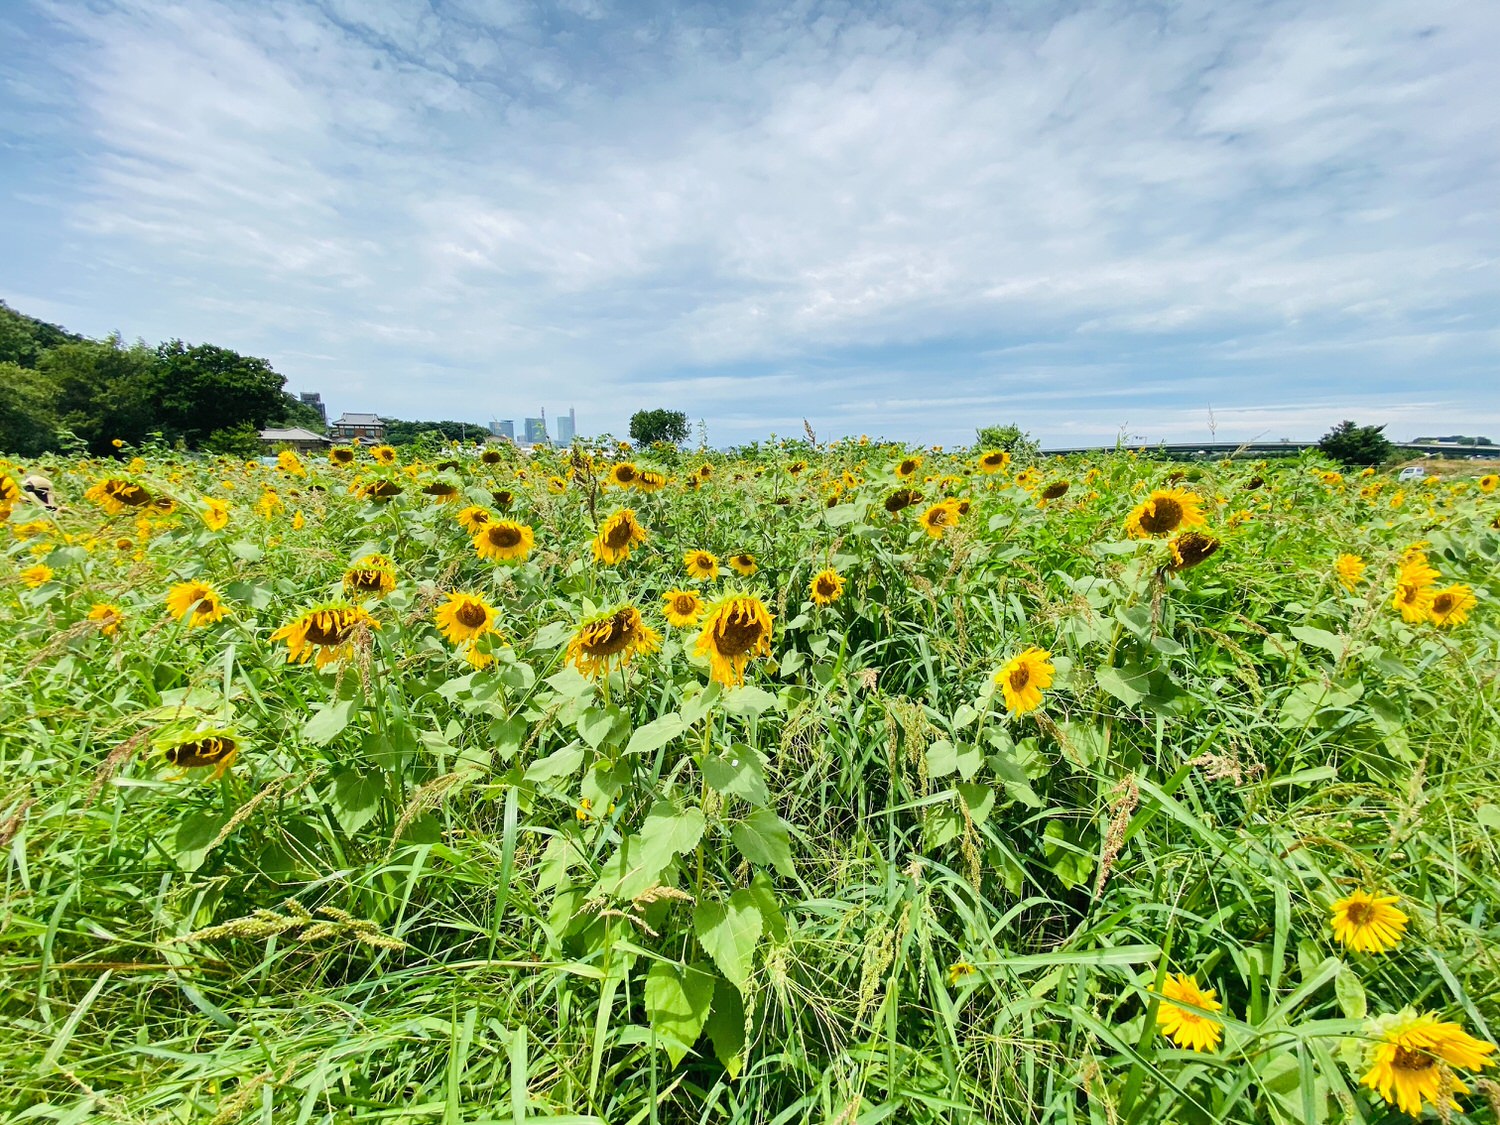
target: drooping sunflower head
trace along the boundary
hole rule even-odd
[[[486,508],[476,505],[469,505],[460,510],[455,517],[459,524],[472,535],[477,533],[491,521],[491,514]]]
[[[949,498],[932,505],[921,515],[920,522],[927,535],[933,538],[939,538],[958,525],[959,517],[957,502]]]
[[[508,520],[491,520],[480,527],[473,539],[473,544],[478,555],[483,558],[504,562],[515,562],[524,561],[533,549],[535,540],[533,529],[528,525]]]
[[[664,605],[663,612],[668,624],[677,627],[689,627],[696,624],[704,609],[704,604],[698,594],[691,591],[671,590],[662,595]]]
[[[688,576],[695,580],[704,581],[712,579],[718,576],[719,561],[716,556],[707,551],[700,550],[688,551],[684,556],[683,560]]]
[[[214,768],[210,780],[216,780],[233,764],[240,750],[240,737],[233,731],[222,727],[191,731],[175,731],[160,735],[153,740],[152,752],[168,764],[185,772],[193,769]]]
[[[1469,613],[1478,602],[1469,586],[1465,584],[1455,584],[1446,588],[1433,592],[1428,609],[1431,621],[1440,627],[1451,627],[1463,624],[1467,620]]]
[[[361,495],[366,499],[377,502],[386,502],[401,494],[404,490],[401,486],[390,480],[379,478],[365,483],[360,490]]]
[[[888,513],[895,514],[919,502],[922,498],[922,492],[909,488],[898,488],[888,495],[883,504],[884,508]]]
[[[269,639],[274,641],[284,640],[288,646],[288,663],[302,663],[314,657],[317,669],[353,656],[355,645],[368,637],[370,629],[380,629],[380,623],[362,608],[344,603],[329,603],[311,609],[274,632]]]
[[[383,444],[371,447],[369,451],[371,457],[381,464],[388,465],[394,464],[396,460],[396,450],[391,446]]]
[[[1201,1052],[1215,1048],[1222,1036],[1222,1022],[1208,1013],[1221,1010],[1222,1006],[1216,999],[1216,990],[1201,988],[1193,977],[1186,974],[1171,974],[1163,983],[1157,1015],[1157,1027],[1180,1048]]]
[[[1011,460],[1011,455],[1008,451],[990,450],[982,454],[978,459],[977,466],[980,472],[987,475],[997,473],[1007,468]]]
[[[1398,896],[1372,894],[1360,889],[1333,903],[1331,909],[1331,924],[1335,938],[1344,946],[1360,953],[1382,953],[1400,944],[1409,920],[1405,913],[1395,907]]]
[[[1146,538],[1170,535],[1179,530],[1185,530],[1202,525],[1205,521],[1201,511],[1201,499],[1193,493],[1176,487],[1154,490],[1129,515],[1126,522],[1127,534],[1133,538]]]
[[[1198,531],[1184,531],[1174,536],[1169,542],[1169,549],[1171,556],[1170,570],[1181,571],[1193,568],[1205,561],[1219,550],[1222,544],[1217,537]]]
[[[356,560],[346,571],[343,578],[344,589],[352,595],[383,597],[395,589],[395,567],[391,559],[381,554],[371,554]]]
[[[440,631],[450,644],[457,646],[473,641],[494,630],[498,614],[493,607],[477,594],[456,592],[449,594],[448,601],[434,610],[434,619]]]
[[[501,463],[504,459],[502,454],[498,450],[492,449],[487,449],[481,453],[480,459],[481,463],[492,466]]]
[[[1026,714],[1039,708],[1043,701],[1043,691],[1051,687],[1055,674],[1055,667],[1050,661],[1051,653],[1033,646],[1011,658],[994,677],[996,684],[1001,687],[1007,711],[1016,715]]]
[[[600,526],[592,545],[593,554],[596,560],[607,565],[615,565],[627,559],[637,545],[646,541],[648,530],[637,521],[634,511],[630,509],[621,509],[610,515]]]
[[[621,462],[614,465],[609,472],[609,483],[621,488],[627,488],[634,484],[639,474],[635,465],[630,462]]]
[[[798,460],[791,463],[787,466],[787,472],[794,476],[798,475],[806,469],[807,465],[805,461]]]
[[[331,464],[338,466],[350,465],[355,460],[356,454],[352,448],[335,446],[329,450],[328,457]]]
[[[1044,503],[1056,500],[1066,495],[1070,488],[1070,482],[1065,480],[1056,482],[1042,489],[1039,499]]]
[[[634,486],[643,493],[652,493],[660,490],[666,486],[667,478],[664,474],[653,470],[643,470],[638,473]]]
[[[491,497],[494,504],[500,511],[507,511],[514,504],[515,495],[512,490],[495,490],[491,492]]]
[[[770,655],[773,620],[767,608],[758,598],[751,595],[735,594],[722,599],[707,610],[695,648],[696,654],[709,658],[711,679],[727,688],[743,684],[746,665],[753,657]]]
[[[896,466],[896,475],[903,480],[913,477],[921,468],[923,461],[922,457],[913,455],[902,459]]]
[[[461,501],[463,497],[462,490],[458,482],[449,477],[440,476],[434,480],[422,489],[423,493],[431,497],[439,504],[449,504]]]
[[[743,577],[753,576],[759,569],[757,559],[753,553],[742,551],[728,557],[728,565],[738,574]]]
[[[180,620],[187,617],[190,627],[206,626],[222,619],[229,612],[216,589],[209,583],[201,581],[190,581],[173,585],[166,598],[166,605],[172,617]]]
[[[612,666],[628,664],[636,655],[657,651],[661,642],[661,635],[645,624],[637,608],[632,605],[623,605],[584,621],[568,645],[567,658],[583,675],[594,678],[607,673]]]
[[[153,498],[145,488],[134,482],[119,478],[107,478],[98,482],[85,492],[85,498],[99,504],[110,515],[118,514],[126,509],[144,506],[151,503]]]
[[[841,597],[846,581],[835,569],[827,568],[815,575],[809,585],[809,596],[814,603],[820,606],[830,605]]]

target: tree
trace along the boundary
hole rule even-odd
[[[113,453],[112,441],[116,438],[138,444],[157,427],[152,378],[155,358],[151,350],[139,343],[127,348],[117,334],[104,341],[69,342],[48,351],[39,359],[37,370],[54,388],[57,423],[77,435],[94,455]]]
[[[0,361],[0,454],[7,453],[24,457],[33,457],[55,447],[57,422],[56,411],[56,390],[52,383],[37,372],[24,368],[13,362]]]
[[[328,428],[321,412],[289,392],[282,391],[282,411],[267,424],[287,428],[303,428],[320,435]]]
[[[29,369],[35,368],[44,352],[63,344],[81,342],[83,338],[60,327],[25,315],[10,308],[4,301],[0,301],[0,362],[10,362]]]
[[[639,446],[648,446],[660,442],[678,445],[686,441],[689,435],[688,417],[683,412],[663,409],[637,411],[631,416],[629,430],[631,438]]]
[[[1321,438],[1318,447],[1325,455],[1347,467],[1358,467],[1378,465],[1391,457],[1395,447],[1383,434],[1384,426],[1357,426],[1353,421],[1344,420]]]
[[[489,433],[488,427],[476,423],[451,420],[433,421],[409,421],[385,417],[385,442],[393,446],[409,445],[425,435],[437,435],[440,442],[485,440]]]
[[[206,452],[249,460],[257,458],[264,454],[265,450],[259,436],[259,429],[253,424],[246,421],[237,425],[217,430],[209,434],[200,447]]]
[[[248,424],[258,429],[285,413],[284,380],[264,359],[245,356],[231,350],[206,344],[189,347],[180,340],[172,340],[157,346],[153,382],[155,404],[162,430],[172,437],[182,437],[195,446],[213,432]]]
[[[1011,453],[1013,458],[1023,461],[1033,459],[1040,455],[1040,445],[1030,435],[1014,424],[999,426],[988,426],[979,428],[976,432],[978,445],[984,450],[997,450]]]

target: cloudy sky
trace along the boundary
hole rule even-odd
[[[580,432],[623,431],[634,408],[666,405],[705,420],[714,445],[762,435],[867,433],[924,442],[966,442],[977,424],[1016,420],[1053,446],[1102,441],[1316,436],[1343,417],[1388,424],[1391,435],[1500,431],[1500,10],[1495,0],[1191,0],[1144,3],[661,3],[633,0],[4,0],[0,23],[0,299],[84,333],[210,341],[269,358],[294,390],[320,390],[332,409],[480,420],[578,408]]]

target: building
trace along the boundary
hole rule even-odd
[[[274,453],[284,448],[289,448],[300,453],[318,453],[327,449],[332,443],[330,439],[302,428],[272,428],[258,431],[258,436],[268,452]]]
[[[346,412],[330,424],[329,436],[336,440],[346,441],[358,438],[364,441],[382,441],[385,436],[385,423],[378,415],[369,413],[356,413]]]
[[[576,412],[571,407],[567,415],[557,417],[557,430],[558,444],[562,446],[570,446],[576,437]]]
[[[326,427],[327,417],[326,407],[321,398],[321,393],[304,392],[299,395],[299,401],[304,405],[316,410]]]
[[[531,444],[549,444],[550,440],[547,432],[545,416],[538,418],[525,418],[524,423],[525,440]]]
[[[492,435],[514,441],[515,437],[515,425],[512,419],[492,420],[490,427]]]

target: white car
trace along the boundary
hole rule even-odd
[[[1426,468],[1419,466],[1408,466],[1400,471],[1397,480],[1401,483],[1423,480],[1428,475]]]

